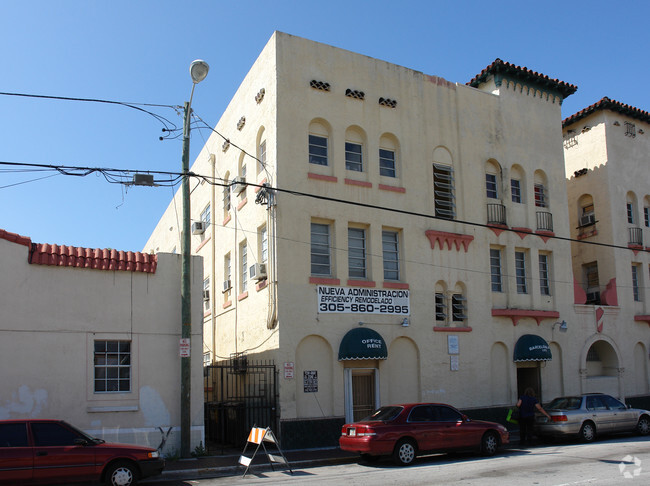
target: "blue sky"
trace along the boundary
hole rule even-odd
[[[620,2],[595,0],[566,2],[488,1],[328,1],[324,2],[239,0],[228,2],[217,0],[43,1],[27,0],[3,3],[0,21],[0,92],[20,93],[181,106],[189,97],[191,86],[188,70],[191,61],[200,57],[210,63],[210,75],[195,90],[193,110],[214,127],[245,74],[275,30],[318,41],[464,84],[498,58],[578,86],[578,91],[564,102],[562,111],[565,118],[605,96],[650,111],[650,66],[647,39],[650,2],[635,0]],[[0,161],[180,172],[181,140],[159,141],[162,125],[154,118],[136,110],[116,105],[35,99],[0,95]],[[15,167],[0,166],[0,229],[31,237],[33,242],[140,251],[173,196],[171,187],[127,187],[106,182],[100,175],[76,177],[39,172],[17,172]],[[210,134],[206,129],[192,131],[192,162]],[[181,115],[168,107],[148,108],[182,127]]]

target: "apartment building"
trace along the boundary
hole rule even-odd
[[[569,218],[572,239],[572,263],[576,284],[576,310],[586,338],[580,372],[591,391],[608,389],[627,397],[648,396],[648,357],[650,314],[650,256],[650,180],[648,168],[650,161],[650,113],[605,97],[563,121]]]
[[[191,200],[193,221],[192,252],[204,257],[204,350],[206,364],[246,358],[271,360],[278,366],[279,427],[284,447],[336,442],[342,422],[360,418],[379,405],[412,401],[446,402],[485,416],[511,406],[525,387],[533,386],[544,400],[566,393],[579,393],[589,384],[583,372],[586,324],[576,320],[582,309],[575,304],[570,235],[573,224],[566,192],[561,109],[562,101],[578,89],[570,83],[497,59],[465,85],[330,46],[276,31],[246,76],[190,170],[206,177],[193,179]],[[169,251],[180,247],[175,209],[182,207],[177,194],[145,246],[145,251]],[[611,386],[624,389],[621,374]],[[246,380],[246,370],[238,367],[239,380]]]

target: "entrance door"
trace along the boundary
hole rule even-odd
[[[524,394],[525,390],[530,387],[535,391],[538,400],[542,403],[541,390],[541,383],[539,362],[532,362],[523,364],[525,363],[519,363],[517,369],[517,399]]]
[[[369,369],[345,368],[346,394],[346,421],[351,422],[360,420],[371,414],[373,411],[379,407],[378,378],[378,369]]]

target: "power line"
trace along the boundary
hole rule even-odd
[[[305,197],[357,207],[390,212],[409,216],[420,217],[426,219],[442,221],[488,229],[495,228],[489,224],[457,219],[449,219],[429,214],[406,210],[392,207],[388,207],[337,198],[276,187],[272,187],[267,184],[258,184],[246,182],[247,186],[257,187],[264,190],[288,194],[296,196]],[[0,161],[0,165],[40,168],[46,168],[57,171],[65,175],[85,176],[97,172],[102,174],[108,182],[132,185],[132,181],[120,180],[115,174],[121,175],[123,177],[139,173],[166,175],[171,178],[165,183],[173,184],[184,175],[184,173],[164,171],[141,171],[129,169],[101,168],[92,167],[60,166],[41,164]],[[544,238],[617,249],[632,250],[626,246],[577,239],[555,235],[543,234]],[[212,185],[221,187],[232,186],[233,183],[209,176],[189,172],[187,176],[198,178]],[[515,229],[498,227],[500,231],[514,233],[518,235],[537,235],[534,233],[530,233]],[[636,251],[649,252],[645,249],[632,249]],[[82,174],[75,174],[70,171],[82,171]],[[162,183],[156,185],[167,185]]]

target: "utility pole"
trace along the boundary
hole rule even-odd
[[[180,349],[181,359],[181,405],[180,409],[181,445],[181,458],[191,458],[190,446],[191,442],[191,224],[189,178],[189,159],[191,108],[192,99],[195,86],[207,76],[209,66],[204,61],[196,60],[190,65],[190,73],[193,83],[190,101],[184,103],[184,118],[182,156],[182,202],[183,206],[182,215],[181,248],[181,331]]]

